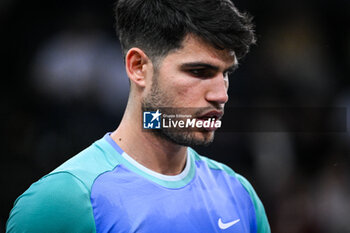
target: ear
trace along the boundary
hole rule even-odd
[[[126,55],[125,60],[126,70],[127,74],[130,79],[130,81],[136,84],[137,86],[144,87],[146,86],[146,80],[147,68],[150,62],[150,60],[148,57],[141,49],[137,48],[131,48]]]

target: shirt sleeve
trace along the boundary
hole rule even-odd
[[[39,233],[44,232],[58,233],[59,232],[96,232],[94,218],[90,198],[90,194],[89,190],[78,178],[67,172],[58,172],[60,173],[49,174],[35,183],[16,200],[6,226],[6,232],[10,233],[33,232]]]
[[[236,176],[243,186],[246,189],[250,196],[252,200],[255,210],[256,217],[257,223],[257,233],[271,233],[270,227],[269,224],[264,207],[261,201],[256,193],[254,189],[247,179],[240,175],[236,173]]]

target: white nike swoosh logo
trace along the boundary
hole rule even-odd
[[[232,226],[240,221],[240,219],[235,220],[227,223],[223,223],[221,218],[219,218],[218,222],[219,228],[224,230]]]

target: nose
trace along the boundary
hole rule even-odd
[[[217,104],[225,104],[228,100],[228,92],[227,94],[228,88],[228,81],[226,78],[225,80],[222,74],[220,75],[219,75],[210,80],[211,81],[208,85],[208,90],[206,93],[206,100],[209,102],[213,102]]]

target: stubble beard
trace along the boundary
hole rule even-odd
[[[181,128],[162,128],[149,131],[157,137],[161,138],[179,145],[192,147],[193,146],[207,146],[213,142],[214,138],[214,132],[210,132],[205,130],[197,130]],[[172,98],[167,95],[160,87],[158,81],[158,77],[157,73],[155,73],[152,80],[152,84],[150,93],[144,98],[141,104],[142,112],[147,111],[155,111],[161,107],[162,107],[161,114],[171,115],[180,113],[176,109]],[[191,115],[196,116],[196,113]]]

